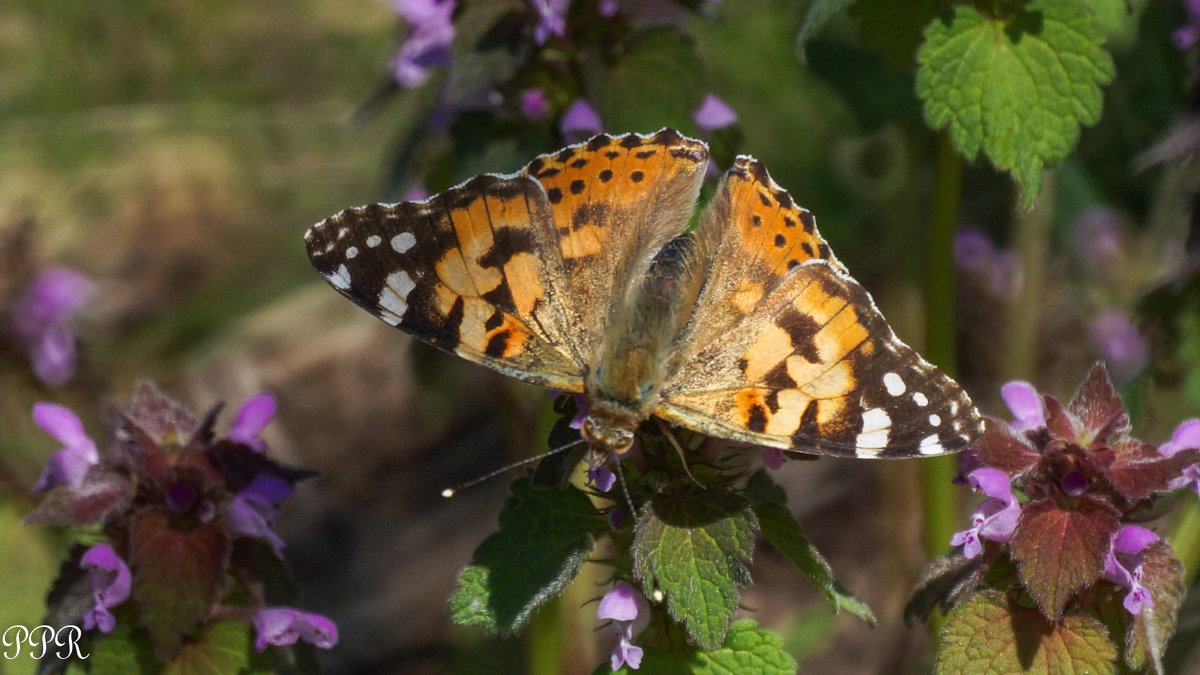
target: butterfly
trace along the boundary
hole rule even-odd
[[[587,414],[580,431],[596,463],[629,450],[638,426],[653,417],[717,438],[815,454],[879,459],[937,455],[963,450],[981,434],[984,422],[965,390],[897,338],[868,293],[847,271],[820,235],[813,216],[772,180],[762,164],[750,156],[737,157],[693,227],[689,228],[709,159],[707,145],[666,128],[654,134],[601,135],[536,158],[516,174],[482,174],[426,200],[349,208],[311,227],[304,237],[312,265],[336,290],[384,321],[429,344],[525,382],[586,396]]]

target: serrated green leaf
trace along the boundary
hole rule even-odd
[[[987,17],[969,6],[958,5],[930,24],[925,32],[925,42],[918,51],[917,94],[924,100],[926,121],[934,129],[948,128],[953,144],[970,159],[983,154],[999,169],[1010,173],[1020,188],[1022,208],[1030,207],[1040,188],[1043,170],[1060,162],[1075,145],[1082,126],[1098,121],[1102,105],[1101,86],[1112,80],[1114,69],[1110,55],[1101,47],[1104,38],[1089,8],[1072,0],[1034,0],[1005,17]]]
[[[905,626],[910,626],[917,620],[927,620],[936,607],[946,614],[962,595],[973,593],[988,569],[988,556],[978,556],[969,560],[958,550],[946,556],[935,559],[927,567],[922,578],[914,589],[904,611]]]
[[[808,41],[820,31],[829,20],[853,4],[856,0],[812,0],[808,6],[803,23],[796,37],[796,52],[801,61],[805,61],[805,49]]]
[[[1168,543],[1160,540],[1147,547],[1142,553],[1143,584],[1149,591],[1154,604],[1144,606],[1141,613],[1132,619],[1126,639],[1126,663],[1135,671],[1147,670],[1157,675],[1164,673],[1163,658],[1167,643],[1175,633],[1177,617],[1186,591],[1183,566]]]
[[[622,132],[629,131],[652,132],[664,126],[686,130],[695,126],[689,114],[700,104],[704,94],[704,75],[707,67],[697,54],[690,39],[683,33],[672,28],[654,28],[635,35],[616,62],[610,65],[597,58],[584,68],[584,85],[587,98],[594,102],[606,129]]]
[[[133,573],[132,597],[139,609],[141,622],[148,632],[159,660],[166,661],[173,657],[184,635],[197,626],[209,613],[217,598],[224,576],[229,547],[229,540],[217,522],[185,530],[173,528],[165,508],[142,511],[134,518],[130,534],[130,563]]]
[[[831,567],[816,548],[807,540],[799,526],[786,507],[776,504],[762,504],[755,507],[761,531],[764,537],[782,553],[808,578],[834,607],[838,611],[843,609],[862,619],[873,627],[877,622],[868,605],[851,593],[834,577]]]
[[[162,675],[226,675],[239,672],[249,665],[250,643],[250,633],[249,626],[241,621],[227,620],[219,620],[210,624],[194,639],[184,643],[172,661],[166,665]]]
[[[596,511],[587,495],[571,485],[558,489],[533,489],[524,477],[513,484],[512,493],[500,515],[500,531],[490,536],[476,550],[473,561],[460,572],[458,588],[450,601],[451,614],[456,623],[477,626],[491,633],[505,636],[514,634],[525,624],[534,610],[562,590],[575,577],[594,545],[596,534],[606,526],[606,519]]]
[[[739,596],[738,588],[749,583],[749,574],[743,562],[751,559],[758,523],[748,501],[733,493],[714,489],[701,490],[690,487],[678,493],[655,495],[636,523],[633,547],[634,573],[646,589],[656,588],[664,593],[669,614],[684,625],[690,637],[704,650],[716,649],[724,640],[730,617],[737,607]]]
[[[755,621],[748,619],[739,619],[730,626],[723,644],[717,649],[705,652],[689,647],[669,652],[650,646],[644,648],[644,656],[639,668],[635,671],[625,666],[615,672],[622,675],[631,675],[635,672],[639,675],[725,675],[747,673],[759,675],[794,675],[797,671],[797,664],[790,654],[783,650],[783,638],[775,632],[758,629]],[[613,672],[606,663],[595,670],[596,675]]]
[[[1120,527],[1119,513],[1107,502],[1091,497],[1084,497],[1070,511],[1062,508],[1051,498],[1029,503],[1024,506],[1010,546],[1011,556],[1017,564],[1021,581],[1048,617],[1057,618],[1070,598],[1078,591],[1096,581],[1104,569],[1104,561],[1112,538]]]
[[[127,675],[131,673],[143,673],[152,672],[158,665],[153,656],[152,648],[143,633],[134,634],[128,625],[119,622],[112,632],[100,635],[93,640],[90,651],[85,651],[89,658],[84,662],[90,675]]]
[[[941,631],[935,672],[941,675],[981,675],[995,673],[1016,673],[1058,675],[1064,673],[1115,673],[1116,649],[1102,624],[1090,617],[1077,615],[1065,617],[1058,622],[1050,622],[1037,610],[1022,607],[1012,602],[1001,592],[985,592],[976,595],[952,611]]]

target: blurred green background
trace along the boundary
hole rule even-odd
[[[443,502],[439,489],[480,474],[541,444],[547,396],[416,344],[339,298],[310,269],[300,238],[307,226],[341,209],[397,195],[395,157],[426,105],[416,94],[396,96],[356,123],[354,113],[377,89],[397,46],[397,16],[378,0],[264,0],[254,3],[78,2],[74,0],[12,0],[0,7],[0,233],[33,219],[37,262],[70,265],[95,279],[99,291],[81,317],[81,377],[61,391],[39,385],[17,354],[0,359],[0,626],[35,625],[65,543],[57,533],[21,527],[30,487],[55,444],[28,420],[33,401],[50,400],[74,407],[97,439],[113,407],[146,377],[198,410],[270,389],[281,409],[265,436],[280,459],[321,471],[281,513],[281,531],[307,607],[332,617],[341,629],[341,644],[326,657],[331,672],[521,672],[544,647],[512,641],[497,644],[450,625],[444,608],[457,570],[494,526],[508,479],[502,478]],[[1189,56],[1170,45],[1170,34],[1185,19],[1179,5],[1164,2],[1109,17],[1117,69],[1100,124],[1084,131],[1078,150],[1051,179],[1033,214],[1015,214],[1011,183],[984,164],[966,167],[959,219],[1029,263],[1021,277],[1038,302],[1022,309],[1034,331],[1012,337],[1013,298],[968,297],[959,305],[959,369],[964,383],[986,413],[1001,414],[996,388],[1006,379],[1023,378],[1066,397],[1099,355],[1085,327],[1090,316],[1114,307],[1137,319],[1151,350],[1151,364],[1124,383],[1142,438],[1161,442],[1179,420],[1200,410],[1200,325],[1181,272],[1195,169],[1172,167],[1135,172],[1133,159],[1156,143],[1187,110]],[[837,254],[873,294],[901,337],[919,347],[923,343],[925,248],[938,160],[937,136],[924,127],[911,77],[911,48],[889,43],[886,26],[842,16],[808,44],[804,64],[794,48],[807,3],[727,0],[713,18],[692,18],[687,28],[704,63],[707,86],[739,112],[740,150],[763,159],[775,179],[812,212]],[[748,614],[782,634],[805,672],[907,672],[929,667],[925,630],[903,628],[900,609],[923,564],[918,466],[823,460],[788,464],[779,474],[799,519],[847,587],[870,603],[881,623],[875,630],[832,612],[775,551],[761,546],[752,571],[756,584],[742,599]],[[537,620],[550,624],[567,673],[589,672],[604,654],[591,603],[603,574],[593,570]],[[1077,246],[1079,217],[1097,206],[1116,214],[1129,267],[1115,279],[1091,273]],[[513,172],[533,156],[492,153],[490,171]],[[0,672],[32,672],[29,662],[0,660]]]

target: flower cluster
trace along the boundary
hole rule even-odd
[[[274,530],[277,507],[310,472],[284,466],[269,458],[261,433],[275,413],[275,400],[265,393],[251,398],[241,407],[230,430],[222,437],[214,430],[219,406],[200,418],[147,383],[142,383],[127,408],[121,411],[111,448],[102,453],[73,412],[59,405],[39,402],[32,411],[35,422],[61,444],[32,491],[43,497],[26,524],[63,524],[102,531],[106,542],[73,552],[74,565],[65,566],[58,586],[70,589],[48,608],[51,613],[85,610],[78,618],[85,630],[108,635],[121,623],[143,627],[159,661],[187,658],[179,649],[185,639],[193,640],[214,622],[238,619],[257,630],[256,649],[290,645],[301,639],[326,649],[337,643],[337,627],[326,618],[277,604],[262,582],[279,574],[284,544]]]
[[[969,560],[984,554],[989,561],[1007,553],[1015,562],[1023,584],[1049,618],[1057,617],[1071,598],[1102,578],[1124,589],[1124,607],[1133,615],[1155,604],[1144,578],[1145,556],[1167,556],[1165,545],[1149,548],[1160,540],[1152,531],[1132,523],[1156,496],[1195,483],[1200,455],[1200,419],[1182,423],[1171,441],[1157,448],[1131,436],[1129,417],[1103,366],[1098,364],[1067,406],[1051,395],[1040,395],[1029,383],[1013,382],[1002,388],[1002,396],[1016,418],[1010,423],[992,419],[982,440],[959,459],[964,481],[987,496],[972,517],[972,527],[954,535],[953,542]]]
[[[16,284],[11,293],[0,299],[0,312],[3,316],[4,329],[11,339],[13,348],[25,354],[38,380],[51,387],[62,387],[73,378],[77,365],[76,342],[74,326],[75,318],[93,293],[93,283],[80,273],[66,267],[51,266],[38,270],[16,270],[16,275],[24,280]],[[10,275],[15,270],[7,270]]]

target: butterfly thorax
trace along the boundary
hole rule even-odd
[[[634,429],[648,418],[660,404],[660,394],[670,359],[675,352],[675,343],[691,317],[704,280],[700,247],[694,234],[688,233],[669,241],[654,257],[646,273],[618,299],[610,313],[610,329],[591,361],[585,383],[590,414],[581,431],[592,449],[592,456],[601,460],[614,453],[622,454],[632,442]]]

